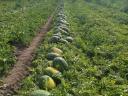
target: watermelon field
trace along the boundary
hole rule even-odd
[[[0,0],[0,96],[128,96],[128,0]]]

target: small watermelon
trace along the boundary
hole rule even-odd
[[[64,24],[68,26],[69,26],[69,23],[67,21],[63,20],[59,20],[56,22],[60,24]]]
[[[58,15],[57,18],[59,20],[63,20],[67,18],[66,16],[62,15]]]
[[[68,17],[63,14],[58,14],[57,17],[62,17],[60,18],[66,19]]]

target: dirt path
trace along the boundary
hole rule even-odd
[[[29,72],[28,73],[28,68],[31,64],[31,62],[33,58],[35,50],[39,45],[42,40],[43,40],[46,33],[50,28],[51,23],[52,21],[53,15],[52,13],[52,16],[49,17],[47,22],[46,23],[41,29],[39,33],[37,35],[33,40],[28,48],[24,49],[21,53],[19,57],[18,55],[18,59],[15,65],[11,71],[9,73],[6,78],[4,78],[3,82],[3,86],[0,87],[0,96],[13,96],[10,94],[13,94],[20,86],[20,81],[24,79],[28,74]]]

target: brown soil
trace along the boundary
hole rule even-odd
[[[31,66],[31,62],[33,58],[35,51],[35,50],[39,45],[42,40],[43,40],[46,33],[50,28],[51,23],[52,21],[53,15],[49,17],[47,22],[46,23],[41,29],[39,33],[37,35],[32,41],[30,44],[31,45],[27,48],[26,48],[21,52],[20,53],[17,58],[17,61],[15,65],[5,78],[3,80],[3,84],[0,88],[0,96],[12,96],[12,95],[20,86],[20,81],[24,79],[29,73],[28,67]]]

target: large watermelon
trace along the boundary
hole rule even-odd
[[[54,47],[50,50],[53,52],[61,55],[63,52],[63,51],[58,48]]]
[[[60,38],[60,42],[66,44],[70,43],[66,40],[62,38],[61,40]]]
[[[48,53],[47,56],[48,61],[49,60],[53,60],[55,58],[60,56],[60,54],[56,53],[51,52],[53,53]]]
[[[41,75],[38,79],[38,83],[37,83],[39,87],[39,88],[47,90],[50,89],[54,89],[52,88],[56,87],[56,85],[54,81],[51,77],[47,75],[43,75],[42,77]]]
[[[57,37],[62,38],[62,34],[59,32],[55,32],[57,33],[52,35],[55,36],[59,36]]]
[[[68,65],[66,61],[61,57],[56,57],[53,61],[53,67],[57,69],[62,72],[63,72],[63,71],[68,69]]]
[[[66,31],[59,27],[58,28],[57,27],[55,31],[58,33],[59,32],[63,35],[68,35],[70,34]]]
[[[67,32],[69,32],[69,28],[66,26],[59,26],[60,28]]]
[[[66,37],[66,40],[69,42],[73,42],[73,38],[71,37]]]
[[[58,40],[62,39],[58,36],[52,36],[50,40],[51,43],[56,43],[60,41]]]
[[[44,72],[44,74],[45,74],[52,77],[54,75],[61,74],[61,72],[60,72],[56,69],[52,67],[47,67]]]
[[[44,70],[44,74],[52,77],[53,79],[56,83],[56,84],[60,84],[61,82],[62,76],[61,72],[56,69],[52,67],[48,67]]]

